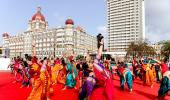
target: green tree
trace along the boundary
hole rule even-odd
[[[82,60],[84,59],[84,56],[82,55],[77,55],[76,58],[77,61],[79,59]]]
[[[153,47],[148,44],[150,43],[144,42],[140,42],[134,43],[136,42],[131,42],[128,48],[127,49],[127,55],[134,56],[153,56],[155,53],[156,55],[156,53]]]
[[[170,54],[170,41],[166,41],[162,43],[163,45],[161,49],[161,54],[166,58],[164,59],[168,59]]]

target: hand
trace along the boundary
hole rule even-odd
[[[100,43],[102,46],[104,43],[104,39],[102,39]]]
[[[32,46],[35,47],[35,41],[33,39]]]

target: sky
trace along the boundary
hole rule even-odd
[[[28,22],[36,12],[38,6],[42,7],[42,12],[48,22],[50,28],[64,25],[65,21],[67,18],[71,18],[75,21],[75,25],[79,25],[83,27],[89,34],[96,35],[100,32],[106,37],[107,37],[107,9],[106,0],[0,0],[0,44],[2,44],[2,33],[7,32],[11,35],[26,31],[28,26]],[[145,0],[145,13],[146,25],[145,23],[146,30],[145,34],[147,39],[152,42],[156,42],[166,39],[164,40],[170,39],[170,0]]]

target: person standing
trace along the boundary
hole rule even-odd
[[[72,57],[70,57],[69,60],[71,62],[67,63],[66,67],[67,71],[66,82],[65,83],[65,87],[61,90],[66,90],[66,88],[72,88],[77,89],[76,85],[76,81],[77,73],[76,67],[74,63],[74,61]]]
[[[114,89],[112,77],[111,73],[107,70],[105,68],[103,65],[102,63],[101,65],[101,59],[103,48],[104,42],[103,38],[104,38],[100,33],[97,37],[98,43],[98,53],[95,60],[94,61],[93,66],[95,67],[93,67],[95,79],[96,79],[96,83],[95,86],[99,88],[103,88],[104,89],[103,93],[102,93],[106,100],[114,100]],[[94,95],[93,92],[91,98],[92,97],[93,99],[93,95],[95,96],[95,94]],[[95,89],[93,91],[97,90],[97,88],[93,88]],[[95,91],[94,94],[95,92],[96,93]]]
[[[118,74],[120,78],[120,85],[122,90],[124,90],[125,81],[127,84],[130,92],[132,92],[132,88],[133,82],[132,77],[132,73],[128,67],[128,64],[121,64],[123,65],[118,67],[119,74]]]

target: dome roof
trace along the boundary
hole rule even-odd
[[[1,35],[4,37],[9,37],[9,34],[6,32],[5,32]]]
[[[65,23],[67,26],[69,24],[74,25],[74,21],[71,19],[67,19]]]
[[[41,12],[41,7],[38,7],[37,9],[37,13],[33,15],[32,20],[33,21],[34,20],[38,20],[45,21],[45,18]]]

